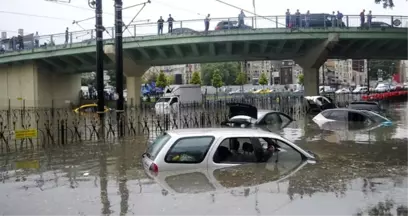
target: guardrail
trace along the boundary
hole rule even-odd
[[[373,28],[407,28],[408,24],[408,16],[373,15],[371,24],[367,23],[367,17],[362,27],[359,15],[344,15],[341,24],[332,15],[326,14],[311,14],[307,18],[305,14],[298,17],[292,15],[288,21],[286,16],[270,16],[246,17],[244,21],[244,26],[239,27],[242,29],[289,28],[295,28],[300,30],[310,28],[314,29],[329,28],[345,28],[358,27],[362,30]],[[170,35],[188,34],[191,35],[205,35],[215,31],[223,30],[224,31],[238,29],[238,18],[225,17],[227,18],[213,18],[210,20],[209,31],[205,32],[205,24],[203,19],[173,21],[173,31],[170,33],[168,23],[164,23],[163,30],[163,34],[159,34],[158,24],[155,22],[131,25],[124,29],[123,38],[131,38],[149,36],[158,36],[158,38],[166,38]],[[26,50],[39,51],[46,49],[64,49],[72,47],[75,43],[75,47],[87,46],[95,44],[96,33],[93,28],[88,30],[79,31],[64,33],[60,33],[49,35],[40,36],[37,41],[34,36],[31,41],[24,41],[24,49],[20,49],[17,40],[12,47],[12,40],[8,40],[6,45],[7,49],[2,52],[3,56]],[[105,40],[114,39],[114,27],[107,27],[103,35]],[[226,24],[220,29],[216,27],[222,22]]]

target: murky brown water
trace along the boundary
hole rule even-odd
[[[407,141],[408,139],[407,104],[400,104],[390,108],[387,116],[395,122],[393,127],[375,129],[370,131],[322,131],[308,119],[297,121],[280,131],[282,135],[294,141],[299,145],[318,154],[322,161],[315,164],[289,164],[285,166],[264,168],[259,172],[252,169],[243,169],[238,172],[221,173],[217,170],[205,170],[188,173],[169,175],[154,181],[146,177],[140,165],[140,156],[145,147],[145,142],[142,137],[117,143],[88,143],[45,151],[23,152],[0,156],[0,215],[91,215],[106,214],[119,215],[164,214],[168,215],[211,214],[268,215],[273,214],[318,215],[390,215],[408,215]]]

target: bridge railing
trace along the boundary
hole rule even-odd
[[[313,14],[308,17],[304,15],[297,17],[292,15],[288,21],[286,16],[269,16],[245,17],[244,24],[240,29],[274,29],[295,28],[301,31],[310,28],[314,29],[331,28],[344,28],[361,27],[358,29],[365,30],[371,28],[404,28],[408,27],[408,16],[373,15],[371,26],[367,21],[367,16],[362,29],[361,26],[361,20],[359,15],[345,15],[342,19],[341,25],[333,16],[326,14],[317,15]],[[37,42],[35,37],[31,42],[24,42],[24,50],[28,50],[28,52],[40,51],[46,49],[64,49],[74,47],[88,46],[95,44],[96,33],[94,29],[79,31],[64,33],[40,36]],[[194,20],[176,20],[173,24],[173,32],[169,34],[168,27],[168,22],[163,25],[163,34],[159,34],[157,22],[146,23],[131,25],[124,29],[123,36],[127,38],[150,36],[156,36],[159,38],[166,38],[172,35],[186,34],[197,35],[206,35],[204,19]],[[209,28],[208,34],[218,31],[231,31],[238,28],[238,17],[226,17],[224,18],[211,18]],[[103,35],[105,41],[114,38],[114,27],[107,27]],[[13,46],[6,46],[10,48],[4,54],[11,52],[20,51],[18,44]],[[220,25],[223,21],[225,25]]]

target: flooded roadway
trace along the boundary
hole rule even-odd
[[[294,122],[279,132],[285,137],[320,156],[321,161],[315,164],[290,164],[286,166],[272,167],[266,171],[248,170],[243,169],[236,172],[221,173],[217,170],[207,170],[163,177],[155,181],[147,178],[141,168],[140,155],[147,145],[142,137],[117,143],[88,143],[45,151],[30,151],[0,156],[0,215],[99,215],[118,215],[163,214],[181,215],[185,214],[204,215],[236,214],[243,215],[291,214],[296,215],[314,214],[325,215],[408,215],[408,180],[407,175],[408,105],[404,103],[390,107],[387,116],[394,122],[394,126],[366,131],[331,130],[323,131],[308,118]]]

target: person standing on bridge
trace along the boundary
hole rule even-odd
[[[372,18],[372,12],[371,9],[367,15],[367,20],[368,28],[372,27],[371,26],[373,16]]]
[[[288,8],[285,14],[286,14],[285,21],[286,19],[286,27],[289,28],[291,27],[290,23],[291,17],[290,11]]]
[[[295,14],[295,24],[297,28],[301,27],[300,19],[301,15],[301,14],[299,10],[298,8]]]
[[[208,33],[210,22],[210,14],[208,14],[204,21],[205,23],[205,32]]]
[[[158,35],[162,35],[163,33],[163,29],[164,21],[161,15],[160,18],[157,22],[158,24]]]
[[[364,27],[365,19],[365,9],[363,9],[363,10],[360,14],[360,25],[362,29]]]
[[[344,26],[342,24],[344,23],[342,22],[343,14],[339,11],[337,11],[337,27],[343,28],[342,27]]]
[[[69,29],[67,26],[65,33],[65,42],[64,46],[66,47],[68,45],[69,35]]]
[[[37,31],[34,37],[35,47],[38,48],[39,46],[39,35]]]
[[[241,9],[241,11],[239,15],[238,16],[238,28],[244,27],[244,18],[247,16],[243,13],[245,12]]]
[[[173,27],[173,22],[175,21],[172,17],[170,13],[169,16],[169,17],[167,21],[168,23],[168,33],[172,33]]]
[[[310,11],[308,10],[305,16],[305,27],[308,28],[309,28],[310,16]]]

